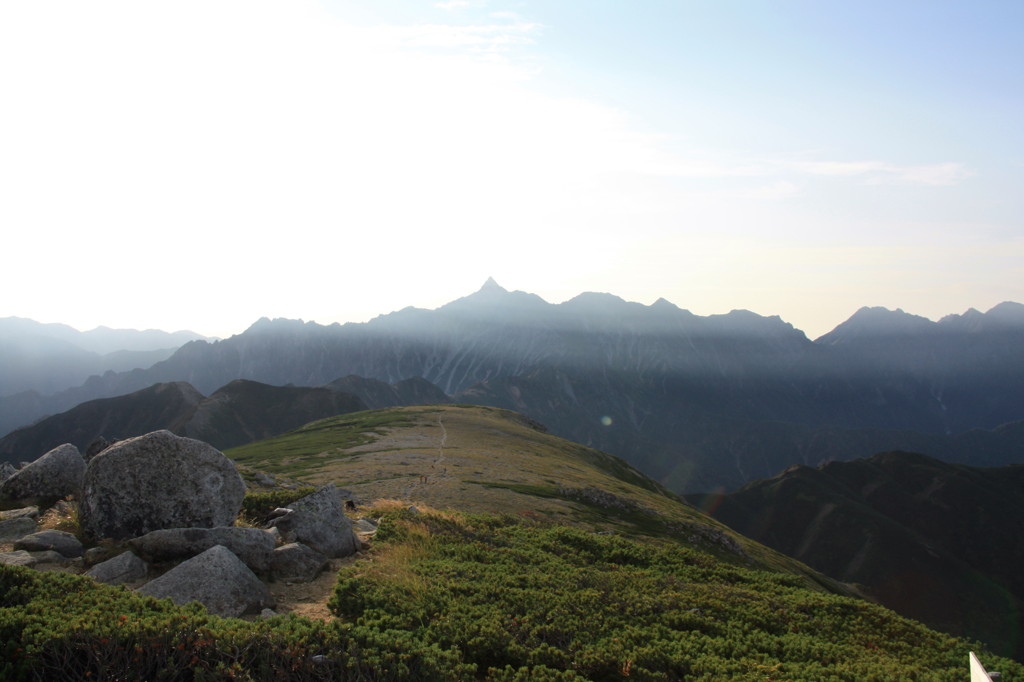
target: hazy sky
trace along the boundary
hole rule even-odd
[[[261,316],[357,322],[410,305],[432,308],[476,290],[488,278],[557,303],[584,291],[603,291],[646,304],[663,297],[702,316],[741,307],[788,320],[814,339],[868,304],[934,317],[1024,297],[1024,3],[1018,0],[698,1],[606,0],[362,2],[298,0],[66,2],[0,1],[0,222],[3,244],[0,313],[79,327],[185,328],[220,337],[240,332]]]

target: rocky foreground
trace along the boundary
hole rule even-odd
[[[17,470],[0,471],[0,510],[0,543],[13,543],[13,551],[0,552],[0,563],[43,568],[58,565],[108,584],[122,584],[148,596],[170,599],[177,604],[199,601],[214,615],[233,617],[266,612],[276,606],[267,582],[310,582],[334,559],[354,554],[362,545],[343,509],[351,496],[330,484],[273,512],[256,527],[237,525],[247,486],[233,462],[209,444],[157,430],[136,438],[89,449],[85,457],[74,445],[63,444]],[[41,508],[52,516],[77,517],[77,534],[51,528],[40,530]]]

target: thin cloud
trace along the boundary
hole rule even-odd
[[[517,23],[461,26],[444,24],[430,24],[414,26],[386,26],[376,27],[372,30],[377,36],[387,39],[396,46],[409,49],[421,49],[425,48],[459,50],[490,53],[506,52],[515,48],[536,44],[536,37],[542,28],[541,24],[526,22]]]
[[[458,11],[469,8],[476,7],[481,7],[485,5],[485,2],[478,0],[448,0],[444,2],[437,2],[433,4],[434,7],[446,11]]]
[[[903,185],[946,186],[954,185],[974,175],[973,171],[962,164],[951,162],[927,165],[900,165],[877,161],[844,162],[834,161],[817,161],[788,164],[794,171],[809,175],[839,177],[858,177],[866,184],[877,185],[889,184]]]

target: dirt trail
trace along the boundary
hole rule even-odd
[[[420,474],[403,492],[403,499],[411,499],[413,491],[419,486],[428,485],[432,477],[440,478],[448,476],[447,468],[439,466],[446,461],[445,451],[448,435],[447,430],[442,419],[439,417],[437,422],[441,429],[441,438],[438,445],[438,457],[430,464],[431,474]]]

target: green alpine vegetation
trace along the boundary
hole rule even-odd
[[[460,680],[875,680],[963,680],[970,643],[943,635],[869,602],[806,587],[800,577],[738,566],[679,543],[633,539],[504,515],[393,511],[384,514],[373,551],[342,570],[330,605],[337,618],[327,622],[284,616],[254,621],[214,618],[196,605],[178,607],[75,576],[0,565],[0,679],[11,680]],[[1024,665],[988,656],[985,663],[1012,679],[1024,677]]]

